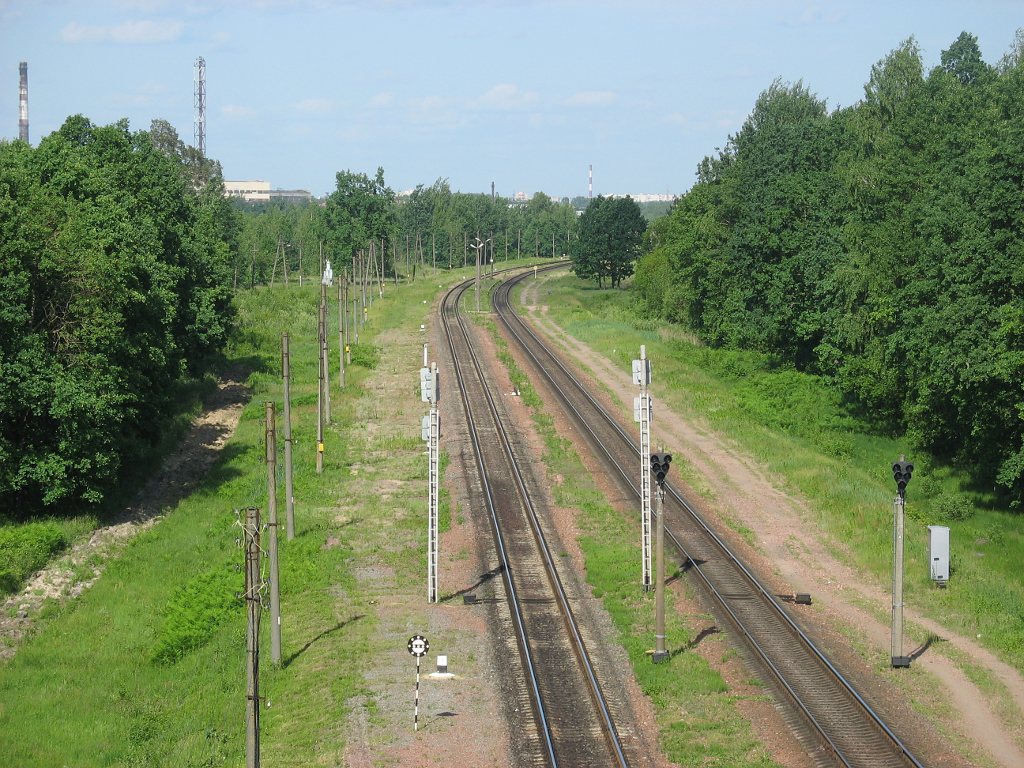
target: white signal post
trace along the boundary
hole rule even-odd
[[[423,344],[423,366],[420,371],[421,391],[421,401],[430,403],[429,414],[423,419],[422,437],[428,446],[428,563],[427,586],[428,602],[435,603],[439,602],[438,583],[438,526],[439,486],[439,446],[440,428],[438,406],[438,372],[436,362],[428,369],[428,345]]]
[[[640,424],[641,490],[642,572],[642,586],[644,591],[649,591],[652,584],[652,494],[650,456],[650,422],[652,418],[652,410],[649,389],[651,378],[651,366],[646,354],[645,344],[640,347],[640,360],[632,360],[633,383],[639,386],[641,392],[634,402],[634,420]]]
[[[418,731],[418,712],[419,694],[420,664],[421,658],[426,654],[429,649],[429,642],[426,637],[419,635],[415,635],[408,640],[407,646],[409,653],[416,658],[416,679],[414,709],[414,731]]]

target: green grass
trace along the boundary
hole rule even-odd
[[[967,635],[974,636],[1014,666],[1024,671],[1024,577],[1019,565],[1024,559],[1024,527],[1020,516],[995,507],[992,498],[972,488],[966,476],[923,455],[914,455],[904,441],[874,434],[868,426],[844,411],[835,394],[818,378],[778,367],[771,358],[752,352],[707,349],[698,344],[682,329],[636,318],[627,291],[597,290],[569,276],[545,282],[541,301],[549,306],[549,318],[614,361],[626,377],[642,343],[654,364],[654,396],[683,415],[703,422],[759,461],[785,490],[807,501],[817,525],[832,539],[839,554],[881,587],[890,579],[893,482],[890,465],[904,452],[917,466],[907,493],[907,515],[905,596],[908,604]],[[928,572],[927,524],[948,525],[951,530],[952,572],[948,588],[940,591],[931,584]]]
[[[317,286],[260,288],[238,294],[240,328],[226,361],[249,369],[252,394],[236,433],[198,489],[169,511],[158,525],[134,538],[91,589],[71,604],[50,607],[12,660],[0,667],[0,763],[21,766],[240,766],[244,764],[245,626],[236,509],[266,505],[264,400],[276,401],[279,420],[284,408],[279,370],[282,331],[290,334],[297,536],[291,542],[279,537],[284,666],[275,670],[270,663],[269,632],[262,632],[262,756],[267,765],[340,764],[349,708],[359,700],[371,715],[376,706],[361,677],[377,654],[380,628],[368,603],[386,592],[420,594],[426,563],[422,526],[426,472],[419,435],[418,383],[411,363],[409,389],[384,403],[368,382],[375,368],[403,366],[420,358],[422,337],[412,330],[425,323],[442,277],[387,290],[371,307],[342,390],[337,385],[337,352],[332,352],[332,423],[326,428],[324,474],[315,473],[316,345]],[[26,555],[17,573],[36,567],[95,522],[44,522],[14,533]],[[390,577],[369,585],[360,579],[362,569],[389,567]],[[283,454],[278,450],[278,510],[283,524]],[[441,496],[441,527],[449,526],[451,500]]]
[[[43,567],[54,557],[63,551],[74,541],[92,530],[95,524],[95,518],[91,516],[78,516],[71,518],[58,518],[0,525],[0,596],[17,592],[31,574]]]
[[[707,617],[686,616],[673,608],[673,591],[666,591],[666,635],[670,661],[654,665],[647,654],[654,641],[654,592],[644,594],[639,590],[636,545],[639,529],[607,504],[591,478],[580,470],[580,460],[572,442],[557,434],[551,417],[541,409],[542,403],[523,371],[517,367],[503,338],[495,332],[491,321],[481,321],[494,335],[500,361],[504,363],[523,400],[528,405],[545,444],[544,462],[559,505],[577,510],[587,578],[595,597],[600,599],[618,631],[617,639],[628,653],[636,679],[655,707],[661,746],[669,760],[683,765],[768,767],[775,764],[736,705],[744,698],[731,692],[720,674],[700,655],[689,650],[688,645],[706,623]]]

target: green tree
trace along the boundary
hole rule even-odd
[[[583,279],[595,279],[601,288],[605,279],[609,280],[611,287],[619,287],[622,280],[632,274],[634,263],[639,255],[640,247],[647,225],[638,205],[630,197],[620,198],[607,198],[600,196],[591,201],[579,220],[579,235],[571,250],[574,272]]]
[[[395,193],[385,184],[383,168],[378,168],[375,177],[371,179],[366,174],[341,171],[336,174],[336,189],[328,198],[325,208],[325,224],[332,250],[341,265],[351,265],[354,254],[358,251],[367,248],[371,240],[379,241],[393,233],[396,224]]]

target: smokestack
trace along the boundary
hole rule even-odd
[[[495,183],[496,182],[492,181],[491,186],[491,190],[492,202],[494,202],[496,198],[495,191]]]
[[[588,199],[593,199],[593,176],[592,171],[593,167],[591,163],[589,166],[588,183]]]
[[[19,97],[19,139],[27,143],[29,142],[28,96],[28,76],[27,71],[28,67],[27,62],[20,62],[19,67],[20,78]]]

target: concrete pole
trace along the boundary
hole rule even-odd
[[[293,448],[290,407],[290,360],[289,337],[286,332],[282,337],[282,361],[284,396],[283,428],[285,472],[286,512],[286,536],[289,541],[294,538],[294,498],[292,448]]]
[[[259,698],[258,631],[261,606],[260,597],[260,561],[259,508],[249,506],[246,510],[245,535],[245,597],[247,605],[247,631],[246,636],[247,650],[246,741],[246,768],[259,768],[260,763],[259,724]]]
[[[277,513],[275,403],[268,400],[265,404],[266,422],[266,456],[268,483],[268,531],[269,543],[268,547],[270,579],[271,633],[271,661],[276,667],[281,665],[281,626],[279,580],[277,533],[278,520]]]
[[[657,522],[656,545],[656,621],[655,632],[656,646],[652,659],[654,663],[659,663],[669,659],[666,644],[664,602],[665,579],[664,544],[664,519],[663,515],[664,489],[663,485],[659,484],[656,495],[657,500],[656,511]]]
[[[893,574],[891,656],[892,668],[910,667],[910,658],[903,653],[903,571],[904,549],[904,499],[901,494],[894,499]]]
[[[324,420],[323,416],[324,408],[324,372],[322,348],[322,340],[324,333],[324,308],[322,302],[318,314],[318,334],[317,338],[318,348],[318,387],[317,410],[317,443],[316,474],[322,474],[323,468],[324,440]],[[321,283],[321,291],[324,288]]]
[[[327,286],[321,282],[321,300],[322,332],[320,336],[320,351],[323,374],[323,396],[325,420],[326,425],[331,423],[331,406],[329,377],[328,328],[327,312],[328,306]]]

